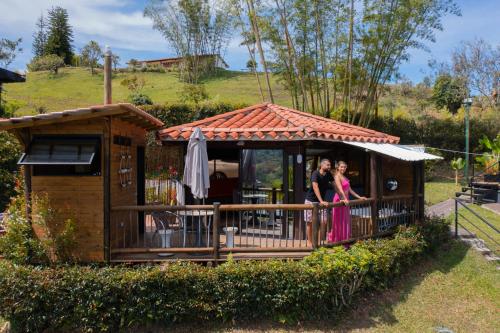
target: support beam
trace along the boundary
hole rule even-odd
[[[378,211],[378,203],[381,197],[379,182],[379,168],[381,167],[379,159],[375,152],[370,152],[370,198],[374,199],[371,205],[371,225],[369,228],[369,233],[372,234],[376,231]]]

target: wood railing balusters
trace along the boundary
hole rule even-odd
[[[310,240],[312,244],[313,249],[319,248],[318,247],[318,237],[319,239],[318,226],[320,217],[319,214],[319,204],[317,203],[313,203],[312,216],[312,222],[311,220],[312,226],[312,239]]]
[[[219,230],[220,216],[220,203],[216,202],[213,206],[214,215],[213,216],[212,236],[212,240],[213,252],[214,261],[216,264],[219,258],[220,240]],[[227,223],[227,218],[226,220],[226,225]]]

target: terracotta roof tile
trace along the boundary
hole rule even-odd
[[[398,143],[400,138],[380,132],[318,116],[270,103],[263,103],[218,115],[201,120],[161,130],[159,134],[160,138],[165,141],[180,140],[188,140],[194,128],[200,127],[209,140],[275,140],[311,140],[315,139],[337,141],[335,140],[381,143]]]

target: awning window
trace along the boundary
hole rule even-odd
[[[28,152],[22,155],[18,163],[20,165],[90,165],[95,157],[97,148],[98,140],[94,139],[81,139],[47,138],[39,139],[35,138],[30,145]]]

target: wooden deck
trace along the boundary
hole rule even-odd
[[[327,207],[321,207],[317,204],[284,204],[275,205],[269,204],[249,205],[135,206],[114,208],[114,228],[117,232],[110,253],[110,261],[116,263],[162,262],[181,261],[210,262],[214,263],[226,261],[230,255],[233,260],[301,259],[318,247],[342,245],[364,239],[384,236],[393,232],[398,225],[414,223],[418,218],[418,200],[411,196],[384,198],[377,204],[373,199],[363,200],[354,200],[349,203],[351,218],[351,239],[329,244],[326,240],[326,234],[332,227],[332,208],[339,207],[342,203],[331,204]],[[306,241],[306,216],[311,216],[312,237],[311,242]],[[236,232],[231,246],[227,232],[230,227],[235,228]],[[135,217],[138,212],[144,213],[144,225],[140,225]],[[158,222],[161,217],[163,222]]]

